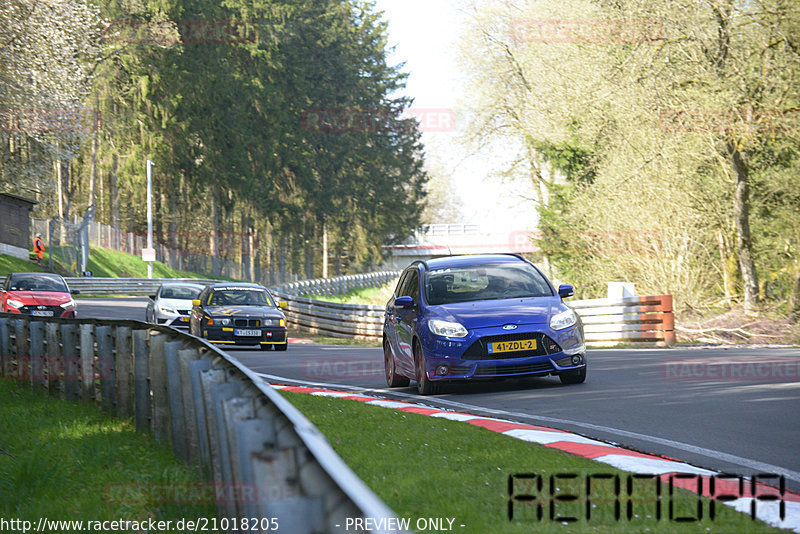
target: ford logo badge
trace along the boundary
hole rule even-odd
[[[513,324],[507,324],[502,327],[505,330],[512,330],[517,329],[517,325]]]

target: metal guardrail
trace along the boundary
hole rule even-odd
[[[288,324],[313,334],[342,338],[349,338],[371,340],[381,340],[384,317],[384,307],[369,305],[355,305],[332,303],[295,296],[273,291],[273,295],[278,299],[287,301],[287,307],[283,310],[286,316]]]
[[[83,319],[44,319],[14,314],[0,314],[0,376],[49,390],[56,397],[100,403],[105,411],[121,417],[134,417],[137,431],[150,431],[158,441],[169,443],[177,456],[190,463],[204,466],[217,486],[254,490],[237,492],[253,498],[232,499],[224,494],[217,504],[220,517],[276,518],[281,531],[296,533],[342,532],[347,518],[374,518],[373,527],[381,518],[395,518],[395,514],[351,471],[312,423],[277,392],[238,361],[204,341],[172,329],[134,321]]]
[[[353,289],[360,288],[379,287],[399,277],[402,271],[383,271],[371,273],[351,275],[302,281],[285,284],[271,288],[271,291],[285,295],[299,296],[304,295],[317,295],[326,296],[343,294]]]
[[[596,347],[616,345],[622,343],[634,343],[640,346],[674,346],[676,341],[674,328],[673,295],[656,295],[654,296],[641,296],[618,299],[596,299],[572,301],[566,303],[580,315],[584,325],[585,338],[587,345]]]

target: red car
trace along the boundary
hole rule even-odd
[[[60,275],[47,273],[12,273],[6,277],[5,282],[0,290],[0,311],[7,313],[17,313],[43,317],[76,318],[76,304],[72,296],[79,293],[78,289],[70,291],[65,281]]]

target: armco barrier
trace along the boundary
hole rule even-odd
[[[672,295],[658,295],[654,296],[642,296],[619,299],[594,299],[565,302],[579,314],[584,324],[584,329],[587,346],[612,346],[622,343],[646,346],[674,346],[675,340],[673,305]]]
[[[216,487],[251,488],[253,498],[229,499],[217,502],[219,517],[277,518],[279,531],[302,533],[343,531],[347,518],[374,518],[373,527],[382,519],[397,516],[349,469],[320,433],[297,409],[238,361],[200,339],[166,328],[133,321],[80,319],[42,319],[14,314],[0,314],[0,376],[48,390],[54,397],[100,403],[108,413],[134,419],[138,431],[150,431],[158,441],[168,442],[179,458],[205,467]]]
[[[273,295],[278,299],[287,301],[287,306],[284,310],[289,325],[294,326],[311,333],[331,337],[381,340],[385,308],[381,306],[369,305],[355,305],[332,303],[295,296],[273,291]]]
[[[402,271],[384,271],[364,274],[349,275],[330,278],[315,279],[284,284],[270,289],[276,292],[285,295],[299,296],[304,295],[315,295],[326,296],[343,294],[353,289],[360,288],[379,287],[399,277]]]

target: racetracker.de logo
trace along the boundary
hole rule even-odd
[[[244,483],[208,483],[204,482],[162,483],[130,482],[132,483],[114,483],[106,485],[104,497],[107,502],[120,505],[149,505],[153,506],[176,505],[253,504],[258,503],[258,493],[256,484]],[[284,497],[283,495],[275,495],[274,499]]]
[[[800,110],[792,109],[785,110],[777,109],[765,109],[761,110],[743,109],[716,110],[712,109],[687,109],[685,110],[662,110],[659,114],[659,120],[662,131],[669,133],[715,133],[719,134],[732,133],[744,134],[785,133],[795,133],[800,132]]]
[[[616,44],[641,43],[653,42],[663,40],[663,26],[659,20],[638,20],[570,19],[540,19],[536,20],[517,20],[511,22],[509,32],[514,43],[575,43]]]
[[[90,133],[98,130],[101,126],[100,111],[95,109],[80,107],[73,108],[6,108],[0,109],[0,131],[32,134],[37,133],[62,133],[75,132]]]
[[[263,29],[261,25],[246,21],[215,20],[148,21],[124,20],[108,21],[104,26],[102,36],[104,41],[114,43],[161,46],[211,44],[227,44],[249,42],[254,43],[259,41],[259,35]]]
[[[690,380],[749,381],[797,381],[800,376],[800,358],[785,358],[775,357],[753,358],[737,358],[719,357],[702,359],[688,358],[661,361],[660,370],[662,378],[666,380]]]
[[[327,133],[369,133],[399,131],[410,131],[415,128],[422,132],[450,132],[455,130],[456,117],[453,109],[445,108],[409,108],[398,114],[392,110],[380,109],[338,108],[304,109],[301,114],[301,127],[304,131]]]
[[[330,380],[354,378],[375,377],[383,377],[385,372],[383,360],[372,358],[344,358],[340,359],[324,358],[307,358],[301,363],[302,372],[302,376],[307,379],[322,380]]]

